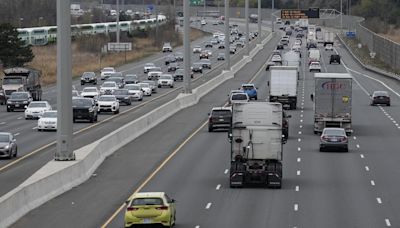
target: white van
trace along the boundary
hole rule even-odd
[[[309,64],[312,62],[320,62],[321,54],[320,56],[320,51],[317,49],[310,49],[308,52],[308,60]]]

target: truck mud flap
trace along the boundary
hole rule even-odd
[[[244,174],[245,168],[243,164],[239,162],[231,162],[230,175],[230,187],[233,188],[243,187],[244,185],[245,180],[245,176]]]
[[[269,163],[267,166],[267,180],[266,184],[268,188],[276,188],[280,189],[282,186],[282,163],[278,162],[274,163]]]

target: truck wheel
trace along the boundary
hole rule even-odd
[[[344,152],[349,152],[349,151],[347,146],[344,150]]]
[[[314,134],[318,134],[318,132],[314,130]]]
[[[209,124],[208,130],[209,132],[213,132],[213,127],[210,125]]]
[[[73,123],[76,123],[76,119],[74,117],[73,119]]]
[[[10,110],[11,109],[7,108],[7,112],[10,112]]]
[[[258,98],[259,97],[255,96],[255,100],[258,100]]]

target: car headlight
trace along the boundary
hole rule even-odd
[[[87,111],[92,112],[95,110],[92,108],[93,107],[89,108],[89,110]]]
[[[123,99],[129,99],[131,97],[128,96]]]
[[[9,149],[11,147],[8,145],[3,148],[5,149]]]

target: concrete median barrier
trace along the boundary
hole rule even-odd
[[[50,161],[19,186],[6,194],[0,198],[0,227],[8,227],[27,213],[59,195],[88,180],[105,159],[105,158],[152,128],[170,117],[179,111],[183,109],[196,104],[205,95],[226,81],[234,77],[234,74],[254,57],[262,48],[258,46],[247,56],[242,59],[232,67],[231,71],[224,71],[219,75],[194,89],[192,94],[179,94],[176,98],[118,129],[90,144],[75,151],[76,157],[76,161]],[[262,42],[265,44],[271,39],[272,33]]]

